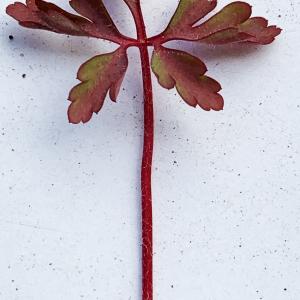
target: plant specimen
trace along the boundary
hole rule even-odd
[[[224,101],[220,93],[221,87],[219,83],[206,75],[207,69],[204,63],[198,58],[182,51],[163,47],[166,42],[173,40],[180,40],[193,41],[204,44],[218,45],[232,43],[243,43],[270,44],[282,30],[274,26],[268,26],[268,21],[261,17],[251,17],[252,11],[251,6],[244,2],[238,1],[231,3],[202,23],[198,23],[217,7],[217,0],[180,0],[177,8],[170,22],[164,31],[156,36],[148,38],[142,14],[140,0],[124,0],[132,13],[136,26],[137,38],[130,38],[120,33],[105,6],[102,0],[72,0],[68,2],[77,14],[70,13],[60,8],[56,5],[42,0],[26,0],[26,4],[19,2],[7,6],[7,13],[18,21],[20,25],[30,28],[41,29],[63,34],[89,37],[108,40],[119,45],[118,49],[113,52],[95,56],[80,67],[77,77],[81,82],[71,90],[69,95],[70,105],[68,111],[68,119],[72,123],[88,122],[94,113],[98,113],[101,109],[108,93],[111,101],[116,101],[124,77],[128,66],[127,49],[133,46],[138,47],[140,51],[144,91],[144,141],[141,174],[142,213],[142,266],[143,300],[153,300],[153,275],[152,208],[151,181],[154,129],[153,101],[151,75],[151,68],[163,88],[170,89],[176,87],[177,92],[187,104],[194,107],[198,105],[205,110],[223,110]],[[148,45],[154,48],[150,65]]]

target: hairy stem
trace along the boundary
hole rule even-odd
[[[151,77],[147,46],[142,46],[140,49],[143,78],[144,94],[144,137],[143,154],[141,176],[142,206],[142,252],[143,294],[143,300],[153,300],[153,242],[152,219],[152,200],[151,183],[152,161],[153,151],[154,129],[153,101]]]
[[[142,71],[144,92],[144,135],[143,154],[141,172],[141,202],[142,210],[142,300],[153,300],[153,251],[152,210],[152,197],[151,184],[152,162],[153,153],[154,131],[153,97],[149,56],[147,46],[148,45],[146,31],[141,8],[140,1],[126,1],[133,15],[135,22],[137,31],[138,45],[140,51]]]
[[[153,102],[153,98],[150,66],[149,57],[147,46],[152,45],[148,43],[145,25],[139,0],[124,0],[133,14],[137,32],[137,43],[133,43],[127,44],[127,47],[136,46],[140,49],[144,94],[144,135],[143,154],[141,170],[141,195],[142,217],[142,300],[153,300],[153,233],[152,226],[153,222],[152,217],[152,199],[151,182],[152,164],[154,135],[154,123]]]

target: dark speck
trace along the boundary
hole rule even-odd
[[[14,39],[14,36],[13,35],[9,35],[9,39],[12,40]]]
[[[22,74],[22,78],[26,78],[26,74]]]

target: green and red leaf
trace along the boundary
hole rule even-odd
[[[112,101],[116,101],[120,88],[128,66],[128,59],[125,51],[123,48],[119,48],[114,52],[96,56],[85,63],[79,69],[77,77],[81,82],[81,83],[74,87],[69,94],[69,99],[72,103],[69,108],[68,112],[69,120],[72,123],[88,122],[91,118],[93,113],[98,113],[102,107],[108,91]]]
[[[175,87],[180,95],[186,103],[194,107],[198,105],[205,110],[222,110],[224,104],[222,96],[218,92],[222,89],[219,83],[213,79],[205,75],[207,69],[203,62],[197,58],[185,52],[177,50],[165,48],[161,46],[155,49],[152,56],[152,69],[158,79],[161,86],[167,89],[171,89]]]
[[[251,18],[252,10],[250,5],[244,2],[238,1],[231,3],[223,8],[222,10],[200,25],[194,26],[194,24],[204,17],[215,8],[217,1],[213,0],[181,0],[175,13],[163,34],[161,34],[164,42],[169,40],[178,39],[197,41],[214,44],[222,44],[236,42],[249,42],[263,44],[268,44],[272,42],[276,36],[280,34],[281,30],[275,26],[268,26],[268,21],[259,17]]]
[[[101,0],[74,0],[70,1],[70,5],[83,17],[67,12],[56,5],[42,0],[26,0],[26,4],[19,2],[9,5],[6,10],[7,14],[19,21],[19,24],[25,27],[38,29],[42,29],[59,33],[80,36],[87,36],[113,40],[120,38],[120,34],[108,13],[104,5]]]

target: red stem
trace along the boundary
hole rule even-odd
[[[153,300],[153,246],[152,215],[152,200],[151,183],[152,161],[153,151],[154,129],[153,101],[152,92],[151,74],[150,71],[149,58],[147,46],[141,46],[140,51],[142,67],[144,92],[144,137],[143,154],[141,174],[142,209],[142,257],[143,295],[142,300]]]
[[[154,137],[154,125],[153,102],[151,75],[149,56],[147,47],[148,45],[146,31],[141,8],[140,1],[127,1],[127,3],[132,12],[136,24],[138,41],[138,46],[140,51],[142,71],[144,92],[144,137],[143,154],[141,172],[141,184],[142,228],[142,300],[153,300],[153,255],[152,206],[151,178],[152,168],[153,147]]]

